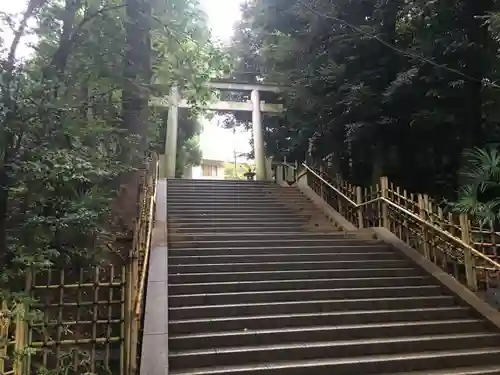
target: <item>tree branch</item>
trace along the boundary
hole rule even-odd
[[[14,67],[15,57],[18,46],[27,26],[28,21],[34,14],[34,13],[44,5],[45,5],[48,0],[30,0],[28,4],[27,8],[23,15],[21,22],[17,30],[14,34],[14,37],[11,45],[9,49],[9,53],[7,59],[7,64],[6,69],[7,73],[11,73]]]
[[[68,35],[64,35],[64,30],[61,39],[60,45],[53,56],[50,64],[49,69],[54,65],[57,69],[60,75],[64,70],[65,66],[64,66],[71,52],[73,47],[76,43],[77,39],[80,35],[80,31],[82,30],[85,25],[93,19],[107,12],[125,7],[124,3],[119,5],[116,5],[102,8],[93,13],[86,16],[83,19],[76,27],[72,27],[71,31]],[[77,2],[81,4],[81,0]]]

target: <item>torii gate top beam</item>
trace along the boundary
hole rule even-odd
[[[271,92],[276,93],[280,92],[280,87],[276,85],[268,85],[256,83],[252,84],[248,83],[222,82],[213,81],[205,84],[205,87],[216,90],[221,90],[247,92],[252,92],[256,91],[261,92]],[[207,110],[226,112],[243,111],[252,112],[254,108],[251,101],[244,102],[224,101],[217,101],[213,102],[210,102],[202,107]],[[157,97],[153,97],[150,101],[151,104],[157,106],[168,106],[174,103],[178,105],[179,108],[191,108],[191,105],[186,100],[179,97],[166,96],[161,98]],[[283,105],[279,104],[272,104],[261,102],[260,107],[261,112],[270,113],[278,113],[283,112]]]
[[[232,91],[252,91],[256,90],[266,92],[273,92],[277,93],[281,91],[280,87],[275,85],[258,84],[258,83],[253,84],[247,83],[220,82],[210,82],[205,85],[209,88]]]
[[[253,112],[254,107],[251,101],[245,102],[217,101],[215,102],[207,104],[200,107],[206,110],[221,112],[236,112],[234,111]],[[270,113],[270,114],[283,112],[283,104],[271,104],[260,102],[260,108],[261,112]],[[173,103],[172,98],[152,98],[150,101],[151,105],[162,107],[167,107]],[[184,99],[181,99],[177,104],[179,108],[190,108],[193,106]]]
[[[205,87],[216,90],[221,90],[234,91],[247,92],[257,90],[261,92],[271,92],[278,93],[282,91],[286,87],[279,85],[271,84],[249,83],[232,82],[216,81],[211,81],[204,84]],[[160,83],[157,83],[153,85],[159,87],[166,87]]]
[[[253,84],[230,82],[209,82],[204,86],[212,90],[245,91],[251,91],[250,101],[244,102],[217,101],[214,103],[209,103],[204,108],[219,111],[252,111],[252,124],[254,139],[254,144],[256,168],[256,176],[258,180],[265,180],[267,175],[264,145],[264,140],[261,116],[262,112],[273,113],[278,113],[283,111],[283,105],[270,105],[260,100],[260,92],[279,92],[280,88],[275,85]],[[182,98],[176,86],[171,88],[171,95],[161,98],[152,98],[151,105],[169,106],[165,147],[166,160],[165,164],[166,177],[175,177],[178,120],[178,109],[183,108],[190,107],[190,104]]]

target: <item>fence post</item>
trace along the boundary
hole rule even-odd
[[[338,211],[342,216],[347,217],[346,213],[343,210],[343,204],[342,199],[341,197],[337,197],[337,206]],[[342,179],[339,173],[336,176],[336,187],[340,190],[342,190]]]
[[[477,291],[478,286],[474,261],[474,257],[470,249],[471,248],[464,248],[464,261],[466,281],[468,288],[472,291]],[[471,247],[471,241],[470,224],[469,219],[467,215],[462,214],[459,219],[460,223],[462,241]]]
[[[25,375],[26,373],[25,369],[26,357],[26,352],[25,354],[26,346],[27,332],[26,311],[26,307],[24,303],[18,303],[15,307],[15,354],[14,375]]]
[[[141,238],[139,224],[141,220],[141,215],[139,212],[139,217],[136,222],[132,247],[129,253],[129,259],[125,267],[124,300],[122,300],[124,312],[124,340],[123,342],[125,354],[123,371],[128,374],[133,374],[131,372],[135,365],[136,358],[133,358],[134,350],[132,349],[135,339],[136,332],[134,328],[135,318],[134,303],[138,290],[138,261],[139,263],[138,245]]]
[[[160,153],[158,162],[159,166],[159,178],[166,178],[166,156],[165,154],[161,154]]]
[[[8,352],[9,336],[10,318],[8,312],[8,306],[6,302],[0,300],[0,374],[5,374],[5,360],[7,356]]]
[[[320,180],[320,196],[324,201],[324,189],[323,184]],[[324,169],[323,165],[321,165],[319,171],[321,173],[319,173],[322,178],[326,178],[324,176]]]
[[[360,206],[358,206],[357,210],[358,222],[358,228],[360,228],[360,229],[364,227],[363,218],[363,208]],[[362,189],[360,186],[356,186],[356,203],[359,205],[362,203]]]
[[[384,200],[382,203],[382,223],[384,228],[390,229],[389,220],[388,210],[388,206],[386,202]],[[380,182],[381,194],[382,198],[388,199],[389,193],[388,189],[389,187],[388,178],[386,177],[382,177],[380,178]]]
[[[276,182],[277,184],[281,184],[286,181],[284,181],[284,165],[280,163],[281,164],[276,164]]]
[[[124,300],[122,301],[124,310],[124,340],[123,342],[125,354],[124,359],[124,367],[123,371],[128,374],[130,373],[132,365],[131,352],[132,335],[133,314],[133,310],[134,288],[133,268],[132,263],[135,260],[130,260],[126,266],[126,273],[124,289]]]
[[[422,223],[421,228],[424,243],[423,246],[423,250],[425,258],[431,260],[430,254],[429,233],[425,225],[423,224]],[[427,217],[425,209],[426,209],[426,206],[424,197],[420,194],[418,194],[418,199],[419,215],[422,220],[427,221]]]

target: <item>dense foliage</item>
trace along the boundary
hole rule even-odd
[[[498,145],[491,145],[484,149],[477,148],[464,152],[464,156],[466,161],[459,174],[460,178],[460,188],[458,192],[458,198],[456,202],[452,202],[451,205],[457,212],[470,214],[477,219],[477,223],[482,227],[493,228],[498,231],[500,227],[500,156]]]
[[[179,114],[179,126],[178,141],[176,163],[176,177],[183,177],[186,167],[196,165],[200,165],[202,156],[200,145],[200,135],[202,130],[202,126],[198,119],[192,115],[190,116],[187,110],[181,110]]]
[[[224,166],[224,175],[226,179],[237,180],[243,180],[247,179],[245,175],[248,171],[253,171],[254,168],[251,164],[243,162],[226,162]]]
[[[123,259],[127,253],[116,247],[117,237],[129,237],[137,211],[139,170],[152,150],[163,147],[164,108],[148,108],[150,94],[162,95],[162,89],[152,84],[160,82],[167,87],[174,81],[186,87],[184,95],[193,101],[202,100],[208,92],[198,89],[207,80],[219,73],[225,63],[218,49],[210,40],[204,14],[200,11],[196,0],[155,1],[133,0],[30,0],[23,14],[2,14],[3,28],[14,35],[12,44],[0,44],[0,264],[3,285],[14,286],[11,279],[22,275],[27,267],[43,268],[55,264],[100,262],[111,259]],[[35,40],[34,52],[22,59],[16,53],[28,32]],[[182,141],[188,142],[199,130],[186,119]],[[195,148],[195,141],[183,147]]]
[[[287,111],[282,119],[266,119],[268,153],[302,159],[309,149],[316,160],[333,153],[333,169],[357,184],[368,185],[384,174],[397,184],[410,190],[454,199],[460,184],[459,171],[462,167],[464,150],[485,146],[498,141],[500,126],[500,87],[495,83],[499,77],[499,19],[494,13],[500,6],[497,0],[359,0],[249,0],[244,7],[243,16],[233,43],[233,52],[239,61],[239,79],[262,79],[289,87],[283,96]]]

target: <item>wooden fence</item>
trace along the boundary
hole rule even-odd
[[[471,290],[485,296],[491,291],[496,292],[500,286],[500,265],[498,261],[499,243],[500,234],[472,226],[470,218],[465,215],[457,215],[450,212],[446,214],[432,199],[425,195],[410,193],[390,183],[386,177],[381,178],[380,183],[368,188],[363,188],[350,184],[339,177],[332,178],[303,164],[303,170],[298,174],[298,178],[306,178],[307,184],[333,208],[340,213],[357,228],[378,227],[385,227],[428,259],[459,280]],[[287,164],[284,168],[295,168]]]
[[[122,265],[96,266],[80,269],[51,270],[37,273],[28,272],[25,293],[33,303],[28,310],[27,304],[2,302],[0,307],[0,375],[48,374],[52,375],[109,374],[132,375],[138,373],[144,290],[153,222],[154,202],[158,173],[158,161],[156,155],[149,161],[144,171],[140,187],[140,213],[136,221],[133,244],[126,262]]]

